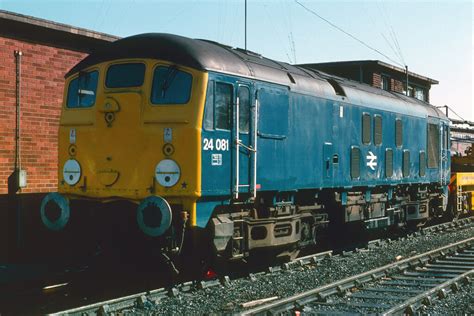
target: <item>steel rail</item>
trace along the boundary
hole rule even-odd
[[[82,315],[92,313],[102,315],[122,309],[132,307],[136,305],[139,306],[144,304],[148,301],[156,300],[163,297],[167,295],[167,291],[163,288],[162,288],[148,292],[143,292],[119,298],[109,300],[88,305],[59,312],[51,314],[54,315]]]
[[[350,277],[313,289],[292,296],[284,299],[241,312],[240,315],[251,315],[260,314],[268,311],[275,313],[286,311],[297,306],[305,304],[319,299],[323,299],[330,295],[343,292],[353,287],[369,281],[376,280],[386,276],[387,273],[399,271],[414,266],[421,264],[452,251],[467,247],[474,242],[474,236],[465,240],[450,244],[422,254],[393,263]]]
[[[174,296],[181,292],[189,292],[195,286],[190,284],[194,282],[186,282],[177,285],[173,288],[167,289],[162,288],[147,292],[142,292],[122,297],[100,302],[55,313],[55,315],[80,315],[90,313],[105,314],[136,306],[138,307],[142,306],[147,302],[155,302],[165,297]],[[267,272],[251,273],[249,276],[254,282],[258,275],[292,269],[301,266],[317,264],[324,259],[333,256],[333,251],[326,251],[297,258],[280,266],[273,267],[269,267]],[[328,285],[320,288],[318,298],[321,299],[328,296],[356,285],[360,281],[369,281],[375,278],[383,277],[386,273],[380,273],[384,267],[358,275],[362,278],[358,281],[357,277],[353,277],[356,281],[352,283],[332,288]],[[471,217],[447,223],[440,224],[422,229],[422,232],[440,232],[450,228],[457,228],[469,225],[470,223],[474,222],[474,217]],[[227,276],[222,280],[218,280],[204,281],[197,285],[197,288],[204,288],[218,284],[229,285],[231,282]],[[395,266],[402,267],[410,258],[395,263]],[[315,298],[310,298],[305,300],[305,302],[315,301]],[[376,240],[383,244],[384,240]],[[453,247],[454,244],[443,247]],[[253,310],[248,310],[245,314]],[[421,262],[426,262],[427,260]]]
[[[437,232],[449,229],[450,228],[457,228],[467,226],[470,224],[474,223],[474,216],[464,218],[455,220],[455,221],[448,222],[435,225],[422,228],[420,231],[424,233],[429,232]]]
[[[418,303],[420,307],[424,302],[427,306],[431,304],[431,296],[436,295],[442,299],[446,294],[446,290],[451,287],[453,287],[452,290],[457,290],[456,284],[461,281],[469,282],[469,278],[474,275],[474,269],[473,269],[443,283],[420,294],[393,307],[387,310],[382,313],[383,316],[395,314],[400,312],[410,314],[414,314],[418,308],[413,305]]]

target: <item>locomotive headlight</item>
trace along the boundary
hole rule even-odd
[[[78,162],[74,159],[70,159],[65,162],[63,169],[63,177],[65,182],[70,185],[74,185],[79,182],[81,175],[81,168]]]
[[[170,159],[164,159],[158,163],[155,169],[155,177],[159,184],[165,187],[171,187],[175,185],[178,181],[180,177],[180,168],[176,162]]]

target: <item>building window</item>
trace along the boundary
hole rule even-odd
[[[370,144],[371,140],[371,116],[368,114],[364,113],[362,117],[362,140],[363,144]]]
[[[416,98],[422,101],[426,101],[426,96],[425,89],[421,88],[415,88],[415,98]]]
[[[390,83],[390,77],[383,75],[381,77],[381,88],[384,90],[389,91],[391,90]]]
[[[408,86],[408,96],[413,97],[414,95],[414,88],[412,86]]]

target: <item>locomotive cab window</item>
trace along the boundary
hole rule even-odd
[[[214,129],[214,81],[210,80],[208,84],[206,95],[205,111],[204,118],[204,127],[206,130],[210,130]]]
[[[370,144],[371,140],[371,116],[368,114],[364,113],[362,117],[362,140],[363,144]]]
[[[92,71],[90,72],[81,72],[78,77],[72,80],[69,85],[68,89],[66,106],[69,108],[86,108],[91,107],[95,104],[98,79],[98,71]]]
[[[111,88],[140,87],[144,82],[145,66],[143,63],[126,63],[124,64],[118,64],[112,65],[108,68],[106,76],[106,81],[105,83],[106,87]]]
[[[154,104],[187,104],[190,98],[192,83],[192,75],[186,72],[179,70],[174,66],[167,67],[163,66],[158,66],[154,71],[151,96],[151,102]]]
[[[428,160],[427,165],[428,163],[428,168],[438,168],[439,164],[439,158],[440,150],[439,127],[435,124],[428,124],[428,128],[427,135],[428,133],[427,148]]]
[[[444,148],[445,150],[449,150],[450,148],[450,140],[448,126],[445,126],[443,130],[444,146],[445,144]]]
[[[230,130],[231,124],[231,106],[233,97],[232,95],[233,89],[233,85],[217,82],[215,88],[215,109],[214,107],[215,124],[214,125],[216,129]]]
[[[249,127],[250,105],[250,92],[248,88],[240,85],[238,94],[239,100],[239,131],[242,133],[248,133],[249,131]]]

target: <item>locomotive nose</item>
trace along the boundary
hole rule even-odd
[[[41,218],[43,223],[47,228],[51,230],[58,231],[64,228],[69,221],[70,215],[70,208],[68,200],[63,196],[58,193],[54,192],[46,195],[42,201],[40,210]]]
[[[167,201],[161,197],[157,196],[149,196],[142,201],[138,207],[137,212],[137,222],[139,227],[142,232],[149,236],[153,237],[157,237],[163,235],[169,228],[171,226],[172,216],[171,208]]]

